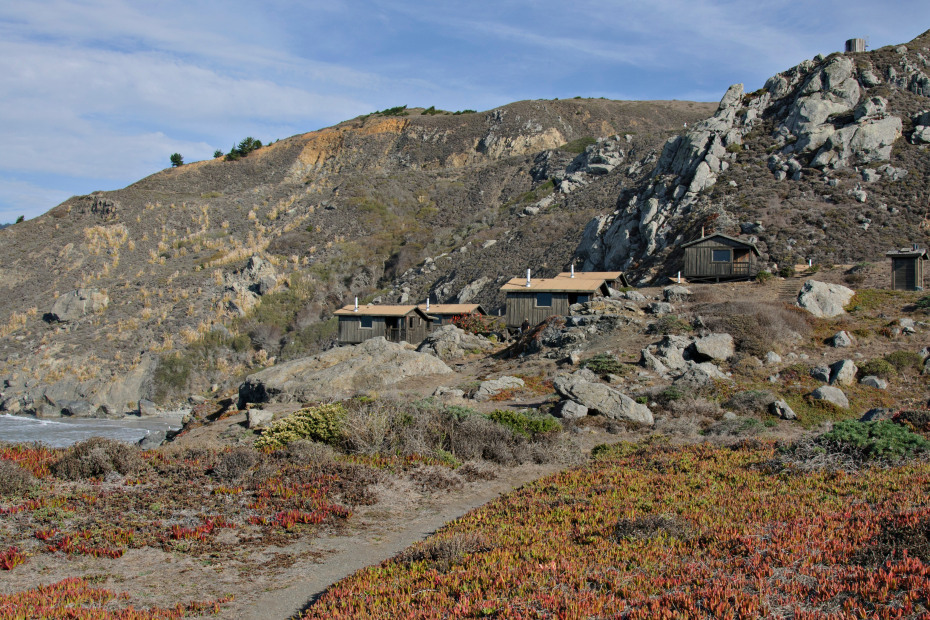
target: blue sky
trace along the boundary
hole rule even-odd
[[[816,55],[841,50],[846,38],[869,37],[871,48],[906,42],[930,28],[930,1],[900,0],[884,10],[872,0],[771,1],[766,3],[718,0],[579,0],[471,1],[356,0],[243,2],[239,0],[132,2],[120,0],[35,0],[0,3],[0,223],[39,215],[72,195],[120,188],[169,165],[169,154],[180,151],[187,162],[208,158],[217,148],[226,151],[246,135],[269,141],[320,128],[372,111],[399,105],[484,110],[522,99],[586,96],[619,99],[668,99],[718,101],[731,83],[743,82],[750,91],[760,87],[769,76]]]

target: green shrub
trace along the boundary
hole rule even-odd
[[[173,153],[170,157],[170,162],[172,167],[179,167],[183,165],[183,156],[179,153]]]
[[[922,358],[918,353],[908,350],[898,350],[884,356],[884,360],[890,364],[899,372],[911,368],[919,368],[922,364]]]
[[[591,145],[596,144],[597,140],[593,137],[583,137],[569,142],[559,147],[560,150],[575,154],[579,154],[585,151],[586,148]]]
[[[772,280],[774,276],[771,272],[764,270],[757,273],[756,279],[760,284],[764,284]]]
[[[930,294],[922,297],[915,302],[915,306],[919,308],[926,309],[930,309]]]
[[[781,267],[778,271],[778,275],[785,278],[794,277],[795,275],[795,270],[794,265],[790,264]]]
[[[187,388],[192,368],[192,363],[190,357],[176,353],[172,353],[161,358],[155,370],[153,379],[155,391],[154,396],[155,400],[161,402],[171,393],[183,391]]]
[[[607,353],[603,353],[594,356],[583,362],[583,367],[587,368],[598,375],[619,374],[623,372],[624,366],[614,355]]]
[[[671,402],[684,399],[687,395],[684,391],[677,387],[672,385],[665,388],[656,397],[661,404],[666,405]]]
[[[561,424],[553,417],[549,415],[535,415],[524,412],[509,410],[495,410],[487,415],[488,418],[508,428],[515,433],[530,438],[542,434],[557,432],[561,430]]]
[[[888,379],[896,375],[897,371],[895,367],[885,359],[881,358],[875,358],[858,365],[859,374],[862,376],[876,376],[881,378]]]
[[[691,324],[675,315],[669,314],[660,317],[648,326],[648,333],[652,334],[665,335],[687,333],[693,331]]]
[[[338,403],[332,403],[302,409],[281,420],[272,423],[255,442],[255,448],[260,449],[276,449],[281,448],[296,440],[305,439],[331,445],[335,445],[341,442],[343,435],[343,425],[347,412],[344,406]]]
[[[845,420],[836,423],[832,430],[819,437],[817,442],[828,450],[846,453],[859,460],[883,460],[887,461],[898,460],[930,451],[930,442],[906,428],[891,421],[885,420],[873,422],[860,422],[852,420]]]

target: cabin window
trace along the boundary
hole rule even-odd
[[[729,249],[713,249],[712,252],[712,262],[717,263],[727,263],[731,262],[731,254]]]
[[[411,328],[414,327],[414,317],[410,317],[409,320],[409,325],[407,325]]]
[[[589,296],[587,295],[578,295],[577,299],[577,303],[587,303],[589,300]]]
[[[552,307],[552,293],[536,293],[536,307]]]
[[[360,327],[369,329],[373,327],[373,317],[369,316],[361,316],[360,319]]]

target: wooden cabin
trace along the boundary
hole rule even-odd
[[[487,315],[484,309],[478,304],[420,304],[417,307],[431,318],[431,322],[429,328],[430,331],[444,325],[452,324],[454,317],[459,316],[473,314]]]
[[[682,274],[688,281],[713,281],[747,279],[755,278],[760,269],[759,264],[760,253],[753,243],[719,233],[715,233],[681,245],[685,252]]]
[[[333,313],[338,317],[339,337],[339,344],[356,344],[381,335],[391,342],[400,342],[419,343],[427,336],[433,318],[414,305],[371,305],[355,306],[350,304]]]
[[[891,289],[896,290],[923,290],[923,263],[928,260],[928,253],[926,249],[918,248],[915,243],[911,248],[904,248],[885,253],[891,260]]]
[[[608,295],[607,285],[603,279],[591,278],[574,278],[559,277],[530,279],[513,278],[499,289],[506,294],[506,327],[513,329],[519,328],[526,319],[533,326],[551,316],[565,316],[569,314],[569,308],[572,304],[585,302],[597,297],[603,297]]]
[[[573,271],[559,273],[557,277],[599,279],[603,279],[610,288],[618,289],[631,286],[622,271],[599,271],[595,272]]]

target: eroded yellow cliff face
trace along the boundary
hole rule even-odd
[[[380,118],[365,122],[361,127],[353,126],[339,126],[305,134],[307,142],[298,157],[299,166],[305,171],[318,167],[327,161],[337,158],[345,146],[346,138],[351,134],[358,136],[371,136],[385,134],[401,135],[411,123],[408,119],[400,118]]]

